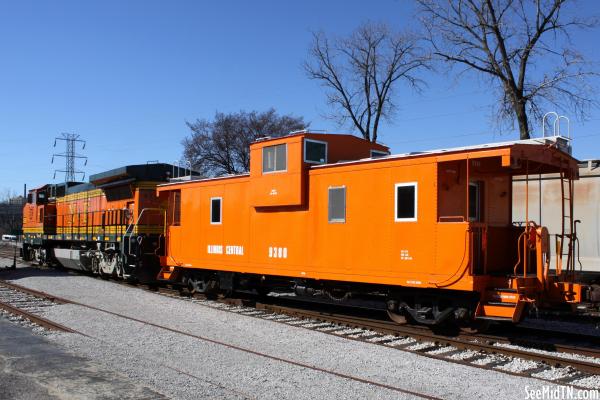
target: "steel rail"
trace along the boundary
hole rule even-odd
[[[527,350],[492,345],[494,343],[512,345],[514,338],[484,334],[462,333],[454,337],[432,332],[429,327],[414,325],[400,325],[394,322],[321,311],[309,310],[299,307],[284,306],[277,304],[278,300],[289,301],[290,299],[273,297],[271,303],[265,303],[246,298],[223,298],[215,301],[226,303],[232,305],[242,305],[273,313],[284,314],[299,318],[308,318],[354,328],[360,328],[388,335],[411,337],[419,341],[446,345],[465,350],[470,350],[519,358],[542,363],[551,366],[568,366],[583,372],[600,376],[600,364],[574,358],[569,358],[534,352]],[[553,351],[560,353],[572,354],[600,358],[600,348],[585,348],[548,342],[544,342],[540,340],[536,343],[554,347]],[[175,288],[158,287],[154,291],[162,295],[187,297],[206,298],[202,295],[192,296]],[[472,363],[432,356],[419,350],[415,352],[430,357],[472,366]],[[520,376],[525,374],[501,371]],[[527,346],[526,340],[522,340],[522,347]],[[315,302],[304,302],[314,307]],[[119,284],[127,284],[120,281],[114,281]],[[144,287],[135,286],[144,291]],[[298,303],[303,301],[292,300]]]
[[[61,331],[59,332],[77,333],[77,332],[65,326],[29,312],[13,306],[4,302],[0,302],[0,309],[4,310],[9,313],[20,316],[38,325],[50,330]]]
[[[48,293],[37,290],[32,289],[0,279],[0,285],[10,288],[14,290],[26,293],[36,297],[41,298],[60,304],[66,304],[71,303],[71,301]]]
[[[399,393],[406,394],[425,399],[432,400],[441,400],[441,398],[426,394],[360,377],[335,371],[277,356],[272,355],[218,340],[210,338],[151,322],[143,320],[120,313],[115,312],[98,307],[58,297],[53,297],[60,301],[79,306],[135,322],[150,326],[173,333],[203,341],[264,358],[320,372],[357,382],[378,387]],[[15,284],[10,283],[11,286],[17,290],[30,291],[32,290]],[[53,296],[46,293],[37,291],[33,291],[45,296]],[[65,327],[71,332],[83,334],[80,332],[76,332]],[[0,280],[0,284],[6,284],[6,281]]]
[[[512,344],[507,338],[477,334],[464,334],[454,337],[445,336],[431,332],[429,328],[409,325],[401,325],[391,322],[351,316],[279,305],[271,303],[263,303],[247,299],[234,298],[216,300],[227,304],[244,305],[269,312],[284,314],[299,318],[308,318],[354,328],[366,329],[383,334],[398,336],[403,335],[419,341],[451,346],[463,350],[470,350],[492,354],[502,355],[539,362],[551,366],[568,366],[589,374],[600,375],[600,364],[574,358],[569,358],[533,352],[526,350],[493,345],[492,343]],[[485,369],[489,369],[517,376],[528,376],[527,371],[519,372],[513,372],[505,370],[499,370],[483,365],[476,365],[466,361],[445,358],[441,356],[429,354],[419,349],[413,352],[429,357]],[[583,355],[600,358],[600,349],[579,348],[574,346],[552,344],[556,351]],[[151,289],[137,285],[132,285],[122,281],[112,281],[116,283],[173,297],[186,295],[185,292],[172,288],[158,287]],[[23,287],[15,284],[9,283],[12,287],[19,290],[23,289],[42,296],[50,297],[58,301],[66,302],[132,319],[131,317],[121,315],[89,305],[75,302]],[[558,381],[534,377],[533,378],[555,383]],[[203,298],[202,294],[194,296]],[[279,298],[273,298],[274,302]]]
[[[505,339],[498,337],[470,335],[460,335],[456,337],[450,337],[436,334],[426,329],[418,328],[379,321],[336,314],[330,314],[317,311],[305,310],[297,308],[267,304],[257,303],[257,309],[294,316],[300,318],[308,318],[320,321],[333,323],[350,327],[366,329],[389,335],[404,335],[422,341],[455,347],[459,349],[481,351],[491,354],[500,354],[543,363],[553,366],[559,365],[572,367],[580,371],[600,376],[600,364],[582,360],[549,355],[525,350],[496,346],[489,342],[506,343]],[[585,355],[600,357],[600,350],[585,349]],[[474,341],[483,339],[485,341]]]

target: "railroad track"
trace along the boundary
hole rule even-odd
[[[430,400],[441,400],[441,398],[422,393],[396,386],[382,383],[377,381],[331,370],[281,357],[275,356],[210,338],[205,337],[136,318],[97,307],[53,296],[46,293],[29,289],[0,279],[0,291],[10,292],[13,297],[12,292],[17,292],[23,295],[33,297],[40,301],[48,300],[57,304],[72,304],[87,308],[160,329],[166,331],[235,350],[247,353],[256,356],[304,368],[345,379],[370,385],[403,394],[407,394],[420,398]],[[189,377],[204,381],[206,379],[195,375],[182,369],[164,364],[158,364],[157,366],[170,369]],[[68,332],[83,334],[83,333],[63,327]],[[238,393],[249,399],[254,397],[242,393]],[[109,345],[112,343],[106,342],[99,338],[93,338]],[[42,318],[43,321],[48,322],[57,326],[62,326],[46,320]]]
[[[47,294],[21,287],[17,287],[7,282],[0,281],[0,309],[17,316],[26,319],[35,324],[47,329],[64,332],[75,332],[69,328],[39,316],[38,313],[42,312],[45,308],[54,306],[58,304],[63,304],[67,301],[55,298]]]
[[[260,318],[351,339],[384,346],[391,348],[414,353],[427,357],[479,368],[497,371],[512,375],[529,377],[557,384],[567,384],[582,388],[576,382],[588,378],[600,376],[600,363],[594,362],[591,358],[600,359],[600,347],[582,347],[569,344],[560,344],[538,340],[533,349],[513,346],[513,340],[500,336],[473,334],[463,334],[455,336],[447,336],[433,333],[428,328],[406,325],[398,325],[392,322],[343,314],[336,312],[326,312],[302,308],[300,302],[290,307],[290,300],[285,298],[271,298],[268,303],[249,299],[229,299],[209,300],[200,296],[183,296],[178,289],[164,288],[153,289],[157,294],[181,299],[202,305],[255,318]],[[148,323],[96,307],[74,302],[69,302],[143,323]],[[540,344],[553,351],[539,351]],[[113,282],[132,287],[131,285],[117,280]],[[149,289],[139,286],[133,286],[143,290]],[[38,296],[49,296],[40,292]],[[13,288],[21,289],[16,285],[12,284]],[[167,326],[161,328],[171,330]]]
[[[538,347],[548,347],[550,343],[537,342],[534,349],[528,350],[517,346],[511,347],[513,342],[501,336],[470,334],[463,334],[453,337],[433,333],[426,327],[399,325],[391,322],[287,306],[236,299],[207,300],[209,299],[188,297],[189,301],[226,311],[321,332],[350,339],[384,346],[414,353],[431,358],[479,368],[498,371],[511,375],[529,377],[559,384],[566,384],[578,387],[574,382],[600,375],[600,363],[590,360],[593,358],[600,359],[600,348],[581,348],[573,345],[553,344],[553,351],[538,351]],[[562,370],[563,374],[553,379],[544,378],[544,374],[557,369]],[[172,297],[181,297],[177,290],[163,289],[159,293]],[[522,364],[522,368],[509,368]]]

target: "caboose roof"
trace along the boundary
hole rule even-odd
[[[544,163],[545,159],[540,158],[538,149],[542,146],[552,149],[567,159],[570,168],[577,169],[577,160],[569,154],[570,150],[568,141],[562,136],[538,138],[491,143],[466,146],[405,153],[346,161],[310,166],[311,170],[340,167],[356,164],[379,163],[405,159],[415,158],[449,156],[444,160],[474,158],[516,154],[517,149],[524,150],[535,149],[531,155],[538,154],[538,160],[533,159],[530,161]],[[229,175],[211,178],[193,179],[186,182],[172,182],[159,185],[159,187],[170,187],[208,181],[247,177],[250,176],[246,173],[238,175]],[[328,134],[316,134],[298,133],[289,136],[310,136],[321,135],[326,138]],[[263,140],[268,142],[289,137],[288,136]],[[353,137],[358,140],[362,139],[352,135],[343,135]],[[556,172],[554,171],[544,171],[539,173]],[[514,174],[519,173],[516,168]],[[546,165],[553,165],[551,162]]]
[[[367,158],[358,160],[344,161],[333,164],[325,164],[312,166],[313,169],[325,168],[333,166],[345,165],[361,163],[373,161],[379,162],[399,159],[445,155],[455,155],[457,159],[466,157],[466,153],[483,152],[526,145],[524,146],[550,146],[556,148],[566,155],[572,162],[577,163],[578,161],[570,155],[570,149],[564,137],[546,137],[544,138],[536,138],[524,140],[507,141],[458,147],[419,151],[382,156],[375,158]]]

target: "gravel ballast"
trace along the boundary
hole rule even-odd
[[[139,319],[200,336],[205,339],[193,338],[75,305],[62,305],[50,308],[43,316],[88,335],[57,334],[47,337],[71,351],[94,359],[170,397],[184,399],[209,398],[257,398],[266,399],[337,398],[341,399],[368,398],[418,398],[411,395],[335,375],[342,374],[434,397],[460,399],[485,398],[525,398],[525,389],[552,385],[545,382],[433,359],[375,344],[355,341],[319,332],[225,311],[83,276],[37,272],[13,281],[21,285]],[[294,363],[319,367],[329,372],[316,371]],[[218,344],[213,341],[241,348],[237,349]],[[273,358],[256,355],[251,352],[263,353]]]

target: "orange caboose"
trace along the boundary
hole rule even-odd
[[[251,145],[250,174],[165,184],[158,187],[159,196],[167,203],[167,250],[160,279],[187,285],[193,291],[205,292],[251,288],[266,292],[276,286],[292,287],[303,293],[319,292],[338,300],[365,294],[380,296],[387,301],[391,316],[399,321],[406,317],[425,324],[440,324],[451,320],[496,319],[519,322],[527,305],[555,307],[588,304],[594,296],[591,288],[574,284],[572,257],[563,267],[558,256],[556,265],[550,266],[549,233],[530,219],[521,226],[512,225],[512,175],[560,173],[569,186],[577,176],[577,162],[564,149],[562,138],[513,142],[409,154],[387,155],[388,148],[348,135],[297,133],[282,138],[262,140]],[[564,227],[556,238],[561,241],[560,251],[572,253],[573,231]],[[572,211],[567,220],[572,228]]]

